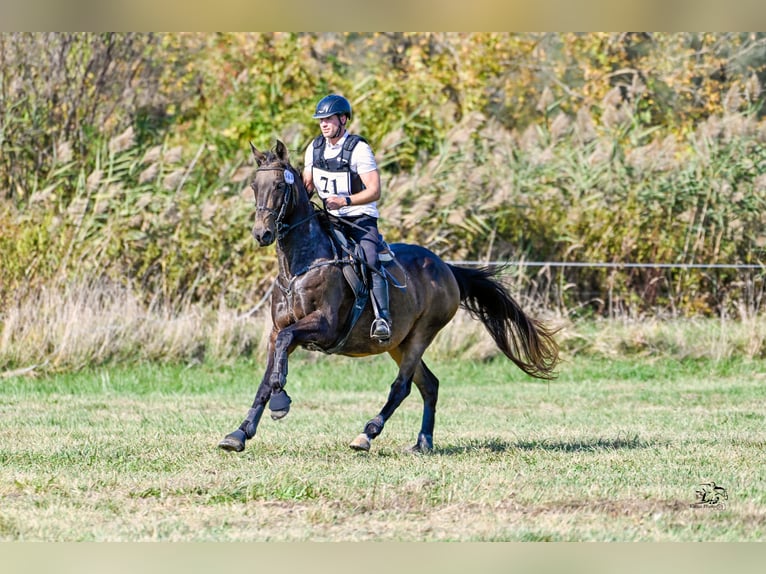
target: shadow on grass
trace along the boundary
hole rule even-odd
[[[434,448],[436,454],[452,455],[480,451],[498,452],[529,451],[565,452],[570,453],[593,452],[600,452],[614,450],[623,450],[640,449],[660,446],[660,443],[642,440],[637,436],[632,437],[600,438],[591,438],[567,441],[549,440],[507,441],[498,439],[478,440],[472,440],[465,444]]]

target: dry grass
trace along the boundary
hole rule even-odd
[[[254,313],[245,313],[222,305],[216,308],[188,304],[171,308],[157,303],[145,305],[128,290],[113,284],[97,283],[59,288],[47,287],[19,298],[0,314],[0,373],[5,377],[24,373],[65,372],[91,366],[149,361],[192,364],[204,362],[227,363],[244,358],[264,358],[270,321],[265,306]],[[726,360],[736,357],[758,359],[766,356],[766,318],[751,314],[740,320],[700,319],[661,320],[648,318],[572,321],[538,308],[534,296],[525,296],[519,299],[527,313],[561,329],[557,336],[565,359],[581,355],[613,358],[631,356],[646,358],[698,358]],[[498,351],[480,323],[460,310],[451,323],[442,331],[429,349],[429,356],[440,358],[488,359],[498,355]],[[512,293],[521,290],[521,285],[513,285]]]
[[[766,319],[762,316],[751,316],[741,320],[728,320],[708,318],[665,320],[646,318],[639,320],[614,320],[582,321],[562,331],[560,338],[568,355],[584,354],[614,358],[634,356],[643,358],[702,359],[721,361],[739,357],[750,359],[762,359],[766,354]]]
[[[151,361],[180,362],[222,361],[265,353],[266,322],[263,317],[252,319],[226,307],[212,308],[188,304],[177,310],[160,304],[144,305],[128,290],[112,284],[69,285],[63,289],[46,287],[19,300],[4,310],[0,331],[0,368],[15,370],[37,366],[42,370],[62,371],[111,363]]]

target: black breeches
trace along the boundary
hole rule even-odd
[[[368,263],[378,269],[378,251],[380,243],[380,237],[377,225],[377,219],[370,216],[363,215],[356,218],[347,218],[354,223],[354,226],[343,226],[344,233],[358,243],[361,247]]]

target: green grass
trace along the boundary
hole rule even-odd
[[[506,361],[429,361],[442,382],[433,455],[425,456],[403,452],[415,440],[423,404],[414,390],[366,454],[355,453],[346,446],[382,405],[395,372],[393,362],[380,358],[354,360],[300,353],[291,364],[288,384],[294,403],[289,417],[276,423],[265,415],[257,434],[241,455],[219,451],[216,442],[240,424],[262,375],[259,364],[243,362],[222,366],[207,363],[194,367],[150,364],[33,378],[6,378],[0,386],[0,540],[85,541],[123,540],[260,541],[452,540],[469,541],[704,541],[763,540],[766,536],[765,432],[766,412],[762,389],[765,376],[761,363],[748,360],[572,359],[562,365],[560,379],[549,383],[528,379]],[[698,484],[714,481],[728,490],[726,508],[692,508]]]

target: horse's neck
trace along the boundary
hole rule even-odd
[[[279,240],[278,249],[278,256],[280,272],[283,276],[290,277],[305,272],[306,268],[318,259],[332,258],[333,254],[329,239],[322,229],[316,216],[311,216],[313,207],[307,199],[298,203],[299,207],[293,211],[289,219],[284,222],[290,225],[295,225],[286,235]]]

